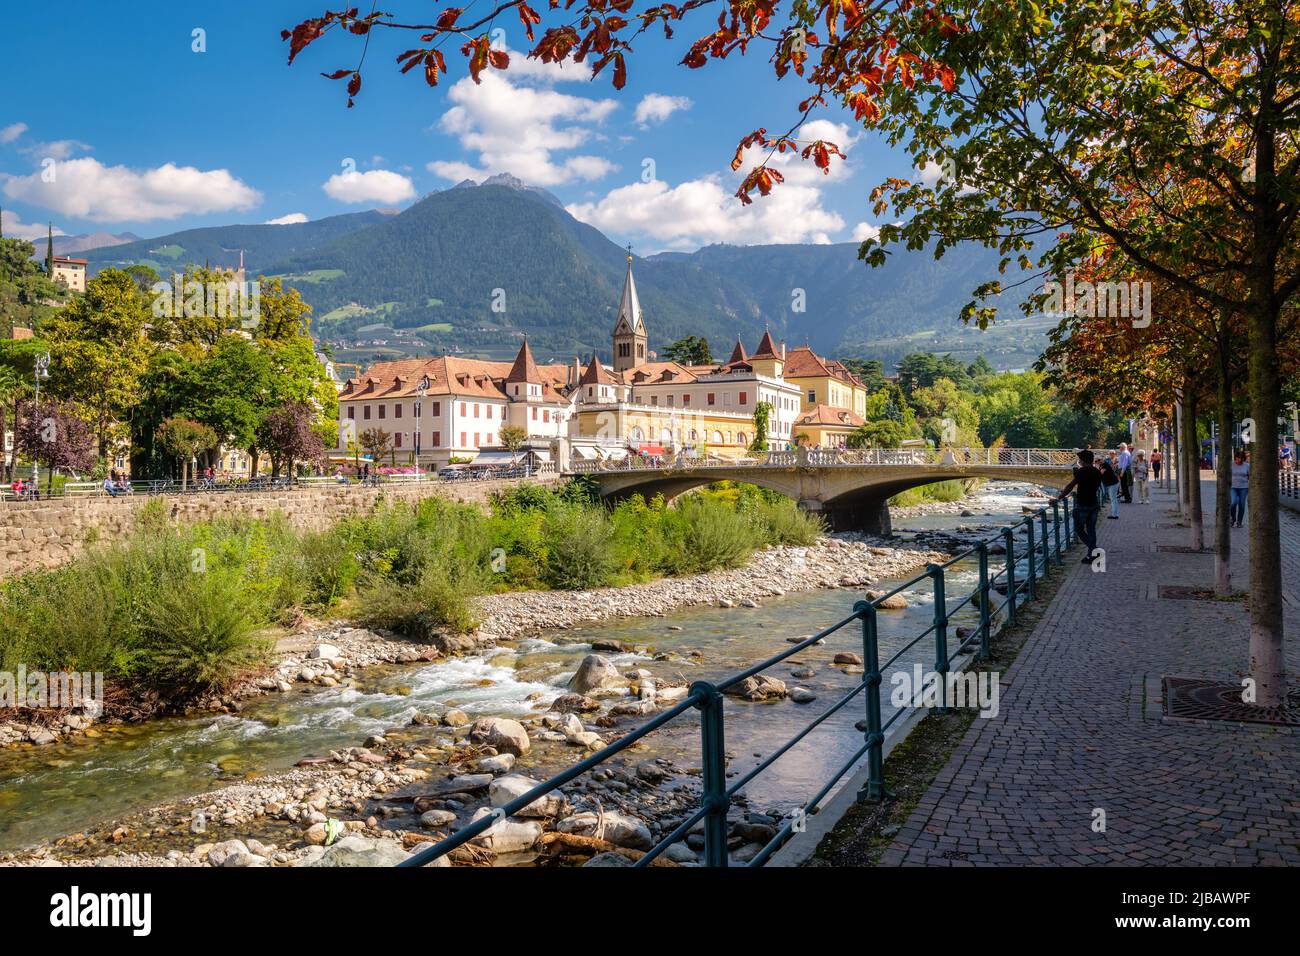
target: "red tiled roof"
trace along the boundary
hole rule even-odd
[[[833,406],[818,404],[802,414],[795,421],[795,426],[807,426],[811,425],[857,427],[862,426],[866,421],[851,411]]]

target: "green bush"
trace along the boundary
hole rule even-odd
[[[544,581],[552,588],[569,590],[586,589],[608,585],[614,580],[615,557],[611,543],[611,522],[602,508],[589,508],[568,504],[557,504],[548,511],[542,528],[547,548],[546,562],[543,574]]]

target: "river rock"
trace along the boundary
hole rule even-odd
[[[559,719],[555,729],[566,737],[573,736],[577,734],[583,733],[585,729],[581,720],[574,714],[570,713],[566,713]]]
[[[521,774],[514,774],[495,779],[489,787],[489,799],[493,807],[502,807],[540,785],[541,782]],[[556,790],[531,802],[513,815],[521,817],[544,818],[554,817],[563,810],[565,803],[564,795]]]
[[[655,843],[649,829],[640,819],[612,810],[604,810],[602,814],[586,811],[561,819],[555,827],[561,832],[595,837],[625,848],[647,850]]]
[[[623,643],[615,640],[596,640],[591,643],[593,651],[617,652],[619,653],[626,652],[627,649]]]
[[[341,654],[340,648],[334,645],[326,643],[319,643],[312,648],[308,655],[308,659],[327,661],[333,661],[338,659]]]
[[[807,688],[801,687],[794,687],[789,692],[789,696],[792,701],[797,704],[805,704],[817,700],[817,695]]]
[[[582,747],[593,751],[603,749],[605,742],[601,736],[593,732],[584,732],[571,735],[565,740],[569,745]]]
[[[764,675],[755,675],[727,688],[723,693],[729,696],[741,697],[750,701],[757,701],[781,699],[787,696],[787,688],[783,681]]]
[[[540,839],[543,829],[540,823],[529,821],[519,821],[509,818],[500,820],[474,839],[474,843],[496,853],[506,853],[526,851],[535,846]],[[493,812],[490,808],[483,807],[476,811],[472,819],[474,823]]]
[[[506,753],[483,758],[476,762],[475,769],[482,773],[498,774],[507,773],[512,769],[516,758],[513,754]]]
[[[469,716],[462,711],[457,709],[451,709],[442,715],[441,721],[443,725],[450,727],[459,727],[469,723]]]
[[[420,825],[429,829],[434,829],[447,826],[455,822],[457,818],[456,814],[446,810],[434,809],[423,813],[420,817]]]
[[[600,710],[601,706],[599,702],[593,698],[580,694],[566,694],[557,698],[552,702],[550,710],[562,713],[585,712],[591,712]]]
[[[632,867],[634,862],[617,853],[611,852],[605,852],[593,856],[584,863],[582,867]]]
[[[320,867],[391,867],[407,859],[409,855],[397,842],[387,839],[372,839],[354,835],[343,838],[326,850],[317,860],[302,865]]]
[[[225,865],[227,858],[235,854],[242,854],[249,855],[249,849],[243,841],[237,839],[233,839],[218,843],[212,846],[208,853],[207,858],[209,865],[216,867],[220,867]]]
[[[475,744],[492,746],[500,752],[508,752],[517,757],[528,753],[531,746],[526,730],[518,721],[502,718],[481,718],[473,724],[470,733],[470,740]]]
[[[835,655],[833,659],[833,663],[839,665],[863,665],[863,660],[860,655],[852,652],[840,652]]]
[[[868,591],[867,596],[870,601],[880,601],[876,606],[880,609],[905,609],[909,606],[907,600],[900,594],[894,594],[881,600],[879,596],[885,593],[880,591]]]
[[[585,694],[597,689],[615,686],[621,679],[616,667],[605,658],[597,654],[590,654],[583,659],[577,671],[568,683],[568,690],[578,694]]]

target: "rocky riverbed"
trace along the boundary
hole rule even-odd
[[[429,662],[443,656],[482,649],[500,641],[624,617],[657,617],[690,605],[751,606],[758,600],[790,591],[852,586],[910,572],[943,555],[925,543],[906,543],[854,533],[825,536],[809,547],[772,547],[757,552],[743,567],[678,578],[665,578],[638,585],[582,591],[537,591],[496,594],[477,599],[484,624],[472,635],[436,635],[432,644],[417,644],[386,632],[360,628],[343,621],[311,621],[281,645],[280,660],[269,671],[250,677],[226,695],[198,703],[193,710],[238,711],[243,700],[263,694],[287,691],[300,682],[332,687],[377,664]],[[0,722],[0,745],[50,745],[70,735],[95,735],[101,710],[90,701],[85,707],[55,714],[14,711],[15,717]]]
[[[526,790],[530,773],[541,780],[686,696],[686,679],[636,666],[621,670],[601,653],[639,652],[671,669],[677,654],[595,643],[567,690],[549,702],[538,691],[533,711],[517,720],[489,717],[473,721],[456,707],[417,713],[409,726],[395,726],[360,745],[331,751],[326,759],[162,805],[54,841],[37,850],[1,858],[7,864],[140,865],[352,865],[390,861]],[[539,635],[620,617],[655,617],[692,605],[755,607],[790,590],[859,585],[905,574],[944,555],[927,547],[849,534],[824,537],[811,547],[768,548],[739,569],[588,592],[521,592],[482,598],[485,626],[469,641],[421,645],[336,621],[318,623],[293,638],[294,652],[219,704],[229,712],[241,711],[249,695],[282,693],[304,686],[347,689],[377,664],[422,664],[493,645],[508,647]],[[569,786],[562,798],[545,801],[545,811],[501,822],[452,858],[455,863],[507,862],[538,857],[572,863],[594,857],[612,865],[629,861],[698,805],[698,771],[680,771],[669,757],[633,753],[639,746]],[[779,813],[771,808],[750,810],[740,801],[731,822],[738,863],[754,854],[778,826]],[[737,688],[747,701],[766,700],[791,708],[816,698],[813,691],[772,677]],[[695,831],[664,862],[694,862],[702,836]],[[825,665],[852,669],[855,662],[828,657]]]

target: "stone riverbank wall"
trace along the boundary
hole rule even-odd
[[[136,526],[140,511],[152,500],[163,500],[172,521],[181,524],[234,516],[267,518],[278,512],[293,526],[305,529],[320,529],[348,515],[370,511],[378,500],[414,502],[430,496],[465,503],[485,503],[492,492],[520,483],[516,480],[453,483],[426,482],[369,487],[333,485],[280,491],[209,493],[157,496],[137,495],[115,498],[104,496],[59,498],[35,502],[0,502],[0,579],[33,568],[58,566],[79,554],[89,542],[111,541],[127,536]],[[534,480],[553,483],[554,477]]]

